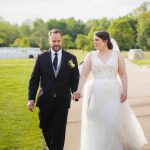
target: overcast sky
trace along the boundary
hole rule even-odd
[[[46,21],[49,19],[54,18],[58,19],[65,18],[73,17],[76,19],[80,19],[84,21],[88,20],[89,19],[100,19],[101,17],[114,18],[125,15],[141,5],[145,0],[0,0],[0,16],[4,18],[6,20],[12,23],[17,23],[19,24],[28,19],[35,20],[33,19],[40,18]]]

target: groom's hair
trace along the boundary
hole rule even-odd
[[[52,33],[60,33],[62,37],[62,34],[61,30],[57,29],[53,29],[49,31],[48,36],[49,37],[50,37]]]

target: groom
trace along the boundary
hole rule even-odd
[[[29,82],[28,95],[28,110],[33,111],[36,95],[40,83],[40,89],[37,97],[36,106],[39,107],[39,113],[40,127],[42,130],[42,132],[49,150],[63,150],[65,137],[65,133],[67,120],[68,110],[70,106],[71,98],[71,93],[75,92],[77,89],[79,77],[79,72],[77,64],[77,61],[75,56],[67,52],[62,49],[62,33],[59,29],[54,29],[49,32],[49,41],[50,47],[49,51],[43,53],[38,56]]]

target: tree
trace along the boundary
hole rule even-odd
[[[0,32],[0,46],[5,46],[7,44],[7,40],[8,38],[6,34],[2,32]]]
[[[105,17],[101,18],[103,19],[98,20],[98,26],[102,28],[103,30],[107,31],[108,28],[111,22],[111,20],[109,20]]]
[[[32,33],[32,26],[31,21],[27,20],[26,21],[22,23],[19,29],[21,37],[25,37],[25,36],[29,37]]]
[[[138,22],[137,28],[138,34],[137,38],[138,46],[144,49],[150,50],[150,12],[146,12],[148,13],[144,13],[139,17]]]
[[[30,47],[29,44],[29,39],[26,37],[24,37],[20,39],[19,38],[15,40],[15,42],[10,46],[17,47]]]
[[[133,48],[135,43],[134,42],[135,35],[134,32],[127,19],[123,18],[119,18],[119,19],[114,20],[109,27],[108,32],[109,30],[110,35],[116,40],[120,48],[120,49],[124,50],[125,48],[125,50]]]
[[[42,19],[38,19],[34,21],[33,24],[33,33],[30,38],[31,43],[30,41],[31,46],[38,45],[36,46],[40,47],[41,50],[47,49],[49,47],[48,40],[48,32],[47,25]]]
[[[55,29],[53,28],[61,30],[63,34],[63,35],[68,34],[67,31],[67,25],[65,20],[64,19],[58,20],[54,19],[50,19],[50,21],[49,19],[47,23],[48,29],[48,30]]]
[[[67,20],[66,18],[67,30],[69,35],[71,36],[73,41],[76,39],[77,34],[84,34],[85,32],[85,26],[83,22],[84,21],[79,20],[77,21],[73,18],[68,18]]]
[[[63,38],[63,48],[65,49],[74,48],[75,46],[73,42],[72,43],[72,38],[68,35],[64,35]]]
[[[15,39],[19,37],[19,33],[18,26],[16,25],[12,25],[5,21],[1,20],[0,23],[0,37],[1,41],[0,39],[1,43],[0,46],[10,46],[15,40]]]
[[[122,19],[126,19],[133,31],[135,36],[134,37],[134,48],[138,47],[137,46],[137,18],[130,16],[127,15],[127,16],[122,17]]]
[[[149,12],[149,7],[150,3],[147,1],[146,1],[142,3],[141,6],[135,9],[130,13],[129,12],[129,16],[131,16],[137,18],[142,14],[146,12]]]
[[[75,42],[77,48],[80,49],[85,50],[89,50],[89,40],[87,36],[86,35],[78,34],[76,39]]]
[[[99,31],[102,30],[102,27],[94,27],[89,31],[88,36],[89,42],[88,46],[89,50],[93,50],[94,48],[93,40],[94,34],[95,31]]]
[[[86,32],[88,34],[91,29],[92,28],[100,26],[99,25],[99,21],[96,19],[92,19],[88,20],[85,24]]]

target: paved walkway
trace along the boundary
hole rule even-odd
[[[132,108],[141,124],[143,128],[148,141],[150,141],[150,70],[149,68],[145,68],[139,67],[139,66],[132,63],[131,63],[127,58],[126,63],[128,78],[128,84],[129,82],[128,89],[128,100]],[[80,146],[80,134],[81,116],[82,100],[78,102],[76,102],[72,101],[72,105],[70,110],[69,115],[67,126],[67,130],[65,146],[64,150],[79,150]],[[144,146],[143,150],[150,150],[150,144]]]

